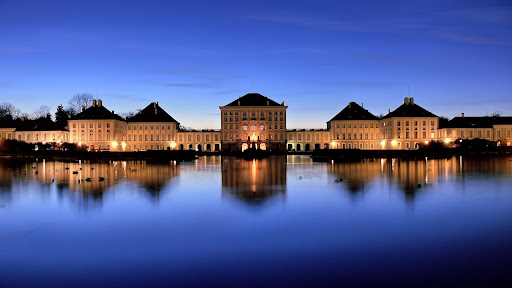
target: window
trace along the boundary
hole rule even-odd
[[[409,126],[409,121],[405,121],[405,126]]]
[[[156,130],[159,130],[159,127],[161,126],[157,125],[156,126]]]
[[[150,125],[150,130],[153,130],[153,125]]]
[[[242,131],[247,131],[247,124],[243,124],[242,128],[244,130]]]
[[[418,121],[414,121],[414,126],[418,126]]]
[[[256,125],[252,124],[254,125],[251,125],[251,131],[255,131],[256,129]]]
[[[200,138],[200,134],[198,134],[197,137],[197,141],[201,141]]]
[[[435,121],[431,121],[431,126],[435,126]]]
[[[264,124],[260,124],[260,130],[265,130],[265,125]]]
[[[144,135],[144,141],[148,141],[148,137],[147,136],[149,135]]]
[[[342,140],[345,140],[346,138],[346,136],[344,132],[342,135]]]
[[[338,140],[340,139],[340,135],[338,133],[336,136],[337,141]]]
[[[398,119],[397,124],[398,127],[401,126],[401,121],[399,120]]]
[[[188,141],[191,141],[191,135],[188,135]]]
[[[142,141],[142,135],[139,135],[139,141]]]
[[[76,123],[73,123],[72,127],[73,125],[73,128],[76,128]]]
[[[106,127],[109,128],[110,128],[110,123],[106,123]],[[82,126],[82,128],[83,128],[83,127]]]

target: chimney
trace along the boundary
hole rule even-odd
[[[269,106],[269,101],[267,99],[267,106]]]
[[[461,113],[461,117],[463,118],[464,117],[464,113]]]
[[[102,107],[102,101],[100,98],[98,101],[98,107]]]
[[[86,107],[84,104],[82,107],[82,111],[85,111]]]
[[[404,104],[409,105],[409,99],[410,98],[406,97],[404,99]]]
[[[112,110],[112,114],[115,114],[114,111],[115,110]]]
[[[97,104],[95,103],[97,103],[95,99],[94,98],[92,105],[92,107],[96,107]]]
[[[364,108],[364,103],[361,103],[361,107]]]
[[[410,99],[410,105],[414,105],[414,99],[412,96]]]
[[[238,106],[240,106],[240,101],[238,99]]]
[[[157,109],[155,107],[155,115],[157,115]]]
[[[388,115],[390,113],[390,109],[388,109]]]
[[[284,106],[284,102],[283,100],[281,105]]]
[[[154,105],[153,105],[156,110],[156,102],[153,102]]]
[[[351,108],[351,102],[349,102],[348,107]]]

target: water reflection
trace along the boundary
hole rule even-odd
[[[286,157],[281,157],[278,156],[266,158],[261,160],[255,160],[249,161],[226,156],[221,162],[222,176],[222,192],[223,196],[233,197],[251,205],[259,205],[272,198],[278,197],[284,200],[286,192]]]
[[[403,160],[395,159],[387,159],[365,160],[360,162],[338,163],[336,162],[327,164],[328,171],[337,182],[341,183],[340,187],[347,191],[352,199],[357,199],[359,194],[364,193],[366,187],[370,185],[375,181],[379,179],[384,179],[388,181],[390,185],[396,186],[403,194],[407,202],[413,202],[418,194],[424,192],[430,187],[439,183],[440,177],[442,180],[453,179],[458,179],[462,181],[460,185],[464,185],[464,177],[468,175],[482,175],[486,177],[493,175],[508,174],[512,173],[512,161],[510,157],[482,158],[470,158],[454,157],[447,159]]]
[[[27,192],[42,192],[49,191],[53,184],[56,186],[57,194],[60,199],[68,197],[83,207],[100,206],[105,196],[122,180],[136,183],[151,199],[158,201],[161,193],[166,190],[172,179],[179,175],[179,168],[176,163],[158,164],[148,164],[144,161],[113,161],[101,163],[93,163],[80,161],[76,162],[40,161],[22,161],[10,159],[0,159],[0,192],[4,201],[10,199],[16,185],[23,185],[38,184],[38,188]]]

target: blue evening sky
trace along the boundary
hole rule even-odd
[[[65,104],[76,93],[98,93],[107,108],[118,113],[143,108],[153,101],[159,101],[162,107],[186,127],[201,128],[220,128],[219,106],[224,105],[249,92],[255,91],[288,106],[288,128],[324,128],[326,122],[351,101],[364,103],[364,107],[376,115],[395,109],[410,92],[416,103],[440,116],[452,117],[464,112],[468,115],[489,115],[496,111],[512,116],[512,1],[309,1],[76,1],[42,1],[0,0],[0,102],[10,102],[28,114],[44,104],[54,109],[60,104]]]

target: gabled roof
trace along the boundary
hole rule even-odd
[[[348,105],[329,121],[340,120],[378,120],[378,118],[367,110],[362,107],[356,103],[351,101]]]
[[[512,125],[512,117],[494,117],[484,116],[482,117],[455,117],[446,123],[443,128],[493,128],[493,125]]]
[[[16,129],[16,131],[65,131],[64,127],[53,121],[48,117],[44,118],[42,118],[34,120],[17,120],[13,121],[13,123]]]
[[[224,106],[284,106],[284,104],[280,104],[258,93],[249,93],[245,95],[226,105]]]
[[[167,112],[158,105],[158,102],[153,102],[146,107],[134,116],[127,119],[128,122],[173,122],[178,123],[174,118],[170,116]]]
[[[70,119],[71,120],[91,120],[100,119],[98,120],[110,119],[122,121],[125,121],[122,117],[118,115],[113,113],[113,111],[111,112],[103,106],[97,105],[96,106],[92,106],[81,112]]]
[[[414,103],[413,98],[409,101],[409,99],[405,98],[404,104],[403,104],[393,111],[384,116],[383,119],[395,117],[439,117]]]

